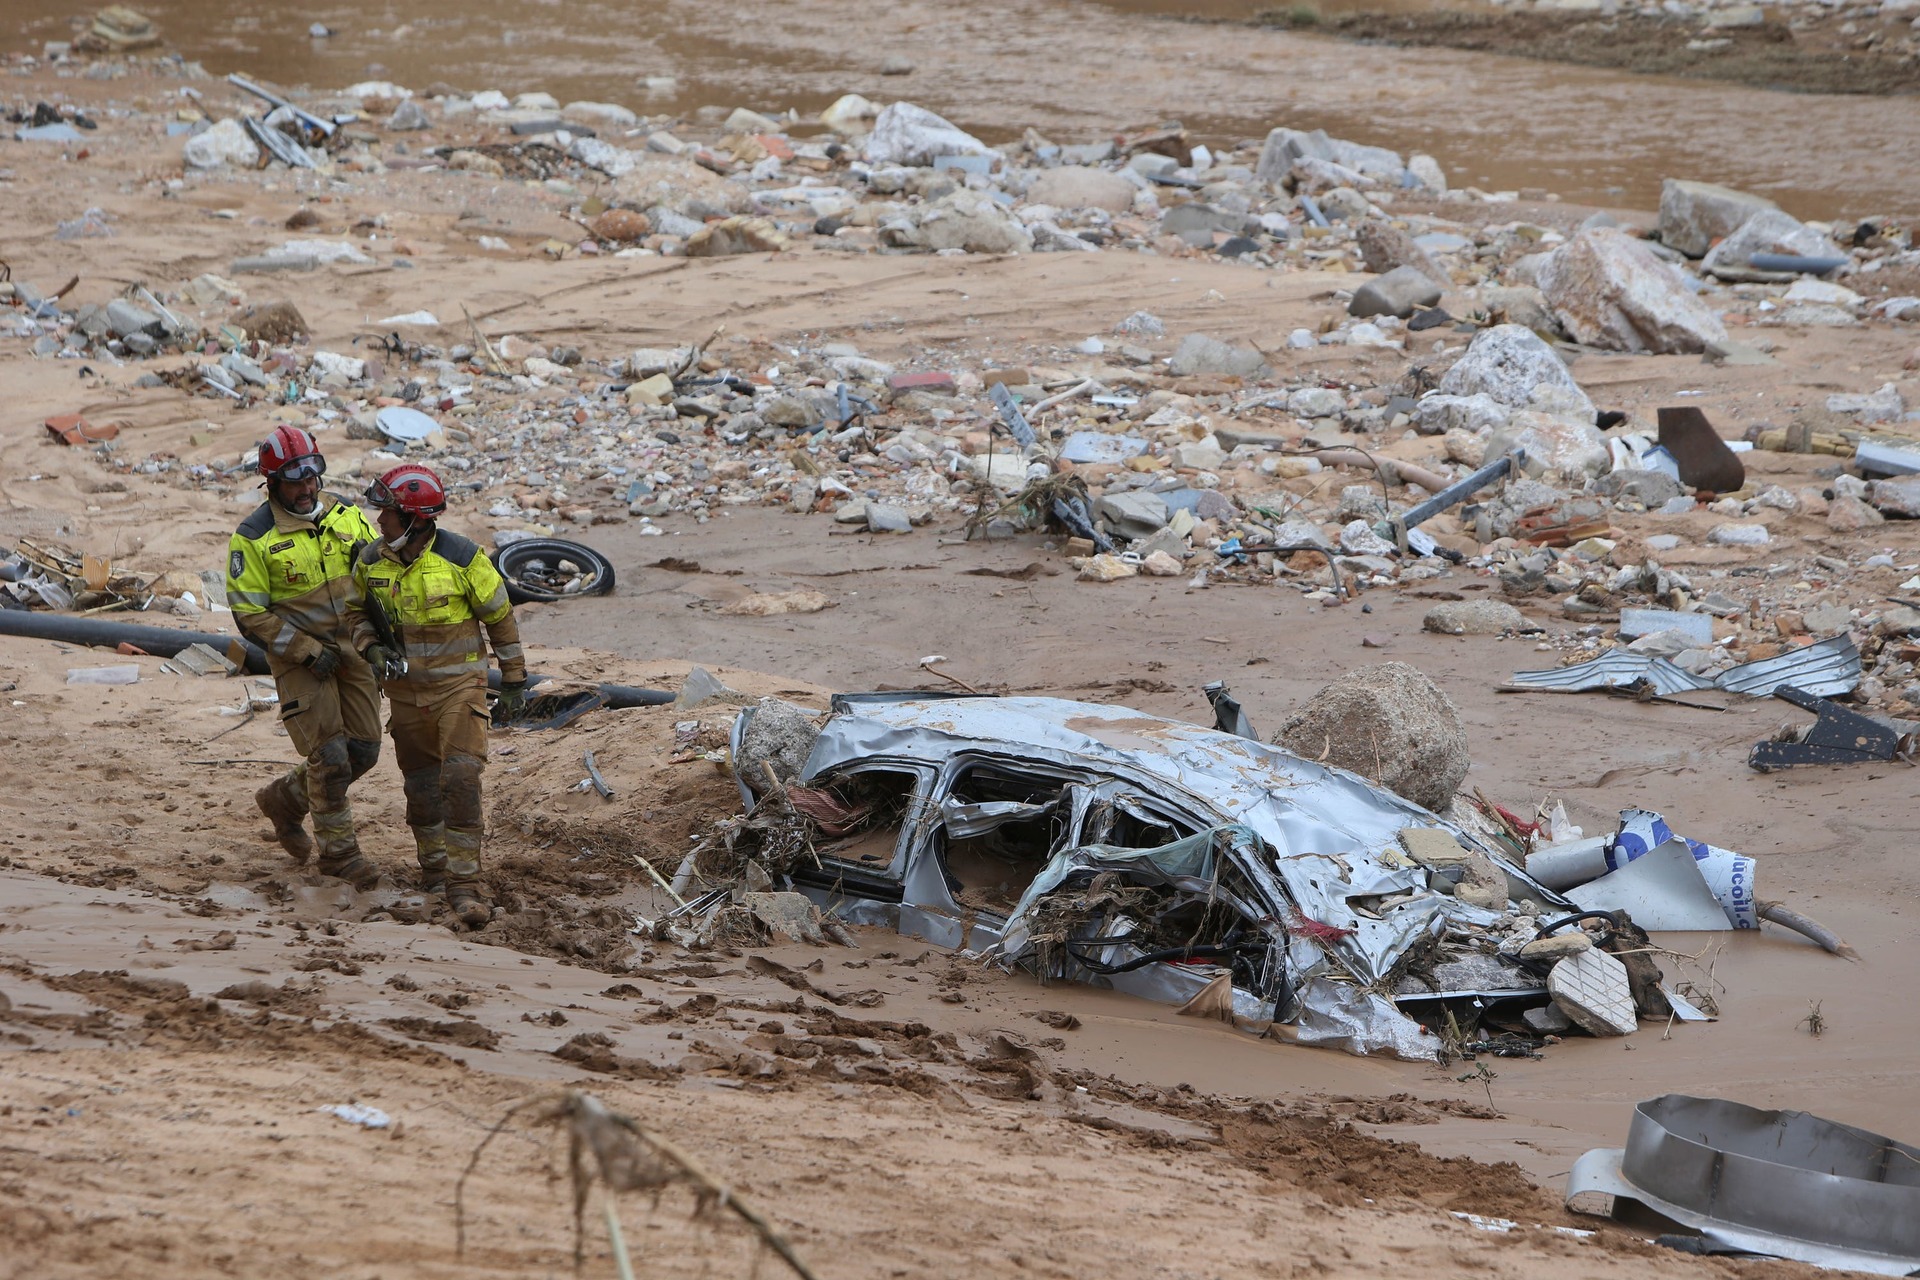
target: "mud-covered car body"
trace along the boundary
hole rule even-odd
[[[1403,855],[1398,834],[1409,827],[1439,828],[1494,859],[1518,895],[1559,902],[1466,830],[1347,771],[1324,766],[1254,740],[1125,708],[1048,698],[849,693],[837,697],[796,785],[830,792],[862,812],[885,815],[848,841],[824,843],[813,860],[788,869],[795,886],[850,923],[884,924],[944,946],[1003,956],[1059,976],[1092,980],[1156,1000],[1184,1002],[1231,969],[1233,1012],[1242,1019],[1290,1021],[1305,983],[1331,977],[1353,989],[1381,988],[1409,952],[1458,923],[1486,926],[1499,917],[1431,887],[1428,871]],[[1067,938],[1046,957],[1034,943],[1035,907],[1047,894],[1099,885],[1164,889],[1161,901],[1213,913],[1212,939],[1196,939],[1198,955],[1139,962],[1154,951],[1117,938],[1140,921],[1106,918],[1093,937]],[[734,726],[736,750],[753,713]],[[758,798],[742,784],[750,810]]]

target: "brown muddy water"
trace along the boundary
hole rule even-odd
[[[1920,109],[1912,100],[1803,95],[1438,49],[1394,49],[1277,30],[1174,18],[1244,18],[1273,0],[903,0],[883,6],[852,0],[792,0],[779,6],[724,0],[144,0],[171,47],[222,74],[235,70],[284,84],[334,89],[365,79],[389,79],[411,88],[543,90],[562,100],[616,101],[643,113],[685,114],[706,105],[815,112],[845,91],[919,102],[998,142],[1033,126],[1060,141],[1090,140],[1128,126],[1177,117],[1207,141],[1248,140],[1281,123],[1437,157],[1455,184],[1497,189],[1541,188],[1582,203],[1650,209],[1666,176],[1718,181],[1765,193],[1804,218],[1920,211]],[[70,35],[73,19],[97,6],[77,0],[39,0],[0,17],[0,42],[21,50]],[[912,75],[880,76],[889,55],[912,61]],[[315,21],[338,34],[309,39]]]

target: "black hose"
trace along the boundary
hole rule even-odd
[[[1605,920],[1609,925],[1617,927],[1619,922],[1613,913],[1599,910],[1586,910],[1545,924],[1537,931],[1535,940],[1543,939],[1562,928],[1589,919]]]
[[[116,648],[122,643],[131,644],[156,657],[171,658],[195,643],[203,643],[224,654],[237,641],[244,648],[244,669],[252,674],[270,674],[265,652],[244,637],[205,633],[115,621],[109,618],[32,611],[0,610],[0,633],[80,645]]]
[[[154,656],[170,659],[195,643],[203,643],[223,654],[236,641],[244,648],[244,669],[250,674],[267,675],[271,672],[264,651],[243,637],[117,622],[107,618],[32,611],[0,610],[0,634],[90,646],[116,647],[122,643],[131,644]],[[673,691],[604,683],[597,687],[613,710],[668,704],[677,696]],[[501,678],[496,667],[488,669],[488,686],[497,688]],[[531,673],[530,685],[549,677]]]
[[[1148,953],[1118,964],[1110,964],[1096,960],[1076,949],[1075,943],[1068,943],[1067,950],[1073,959],[1091,971],[1101,974],[1120,974],[1130,972],[1152,963],[1177,960],[1230,958],[1242,954],[1262,954],[1268,949],[1266,943],[1237,943],[1205,944],[1168,948]],[[1080,946],[1108,945],[1134,941],[1130,936],[1078,940]]]

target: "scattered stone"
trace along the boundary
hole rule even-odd
[[[1266,360],[1258,350],[1249,346],[1238,346],[1195,332],[1184,338],[1172,357],[1169,367],[1173,375],[1182,377],[1206,373],[1252,378],[1263,376],[1267,369]]]
[[[1593,945],[1592,936],[1579,929],[1532,940],[1521,947],[1518,953],[1520,957],[1527,959],[1558,959],[1576,955],[1591,949]]]
[[[764,252],[780,252],[790,247],[790,241],[768,218],[733,216],[706,225],[686,240],[684,250],[688,257],[720,256]]]
[[[1524,615],[1512,605],[1492,599],[1442,603],[1429,610],[1423,618],[1423,628],[1434,633],[1453,635],[1497,635],[1523,628],[1526,624]]]
[[[1606,439],[1590,421],[1581,421],[1523,409],[1512,414],[1487,435],[1482,458],[1487,462],[1514,451],[1524,451],[1526,472],[1533,475],[1552,473],[1585,479],[1607,471],[1612,460]]]
[[[1063,210],[1096,208],[1118,213],[1130,209],[1138,187],[1119,173],[1085,166],[1063,166],[1041,172],[1027,189],[1026,198],[1029,203],[1049,205]]]
[[[1508,324],[1485,329],[1475,335],[1467,351],[1442,379],[1437,390],[1443,394],[1457,396],[1485,394],[1498,403],[1514,408],[1533,408],[1539,387],[1564,398],[1580,416],[1592,421],[1593,407],[1565,364],[1547,343],[1531,330],[1518,325]]]
[[[1828,396],[1825,405],[1829,412],[1856,416],[1861,422],[1883,422],[1898,419],[1905,412],[1905,403],[1896,385],[1888,381],[1874,392],[1865,394],[1837,394]]]
[[[1400,266],[1355,290],[1349,305],[1349,314],[1358,317],[1390,315],[1403,319],[1409,317],[1419,308],[1433,306],[1440,301],[1442,290],[1429,276],[1412,266]]]
[[[1680,481],[1664,471],[1624,469],[1610,471],[1595,482],[1594,491],[1617,501],[1632,501],[1649,510],[1657,510],[1671,500],[1681,496],[1682,489]]]
[[[935,251],[954,250],[983,254],[1029,253],[1035,245],[1031,233],[1002,206],[983,193],[963,189],[952,192],[920,210],[915,224],[898,232],[897,242],[904,247],[916,247]]]
[[[1113,554],[1104,553],[1087,557],[1082,564],[1077,575],[1078,580],[1105,583],[1136,576],[1139,571],[1136,566]]]
[[[1367,271],[1383,276],[1400,268],[1411,268],[1435,283],[1444,287],[1452,285],[1450,278],[1414,240],[1408,233],[1383,220],[1372,219],[1361,222],[1355,229],[1355,239]]]
[[[1707,541],[1712,545],[1744,547],[1767,545],[1771,540],[1766,526],[1759,524],[1728,523],[1717,526],[1708,535]]]
[[[1578,341],[1604,349],[1627,352],[1665,354],[1702,352],[1708,343],[1725,340],[1728,334],[1720,318],[1693,294],[1677,269],[1655,257],[1644,243],[1614,229],[1583,230],[1549,256],[1538,272],[1538,284],[1565,330]]]
[[[1732,234],[1756,214],[1778,208],[1773,201],[1716,184],[1668,178],[1663,183],[1659,210],[1658,233],[1663,243],[1693,259],[1703,258],[1715,243]]]
[[[416,100],[408,99],[401,102],[391,114],[386,123],[386,128],[392,131],[416,131],[428,129],[432,126],[431,120],[423,106]]]
[[[1351,671],[1315,694],[1284,725],[1273,741],[1296,755],[1355,772],[1430,810],[1444,810],[1468,772],[1470,761],[1467,736],[1455,705],[1428,677],[1405,663],[1387,663]]]
[[[1744,273],[1751,270],[1749,259],[1756,253],[1789,255],[1817,258],[1846,256],[1825,236],[1778,209],[1765,209],[1755,214],[1706,254],[1701,266],[1708,272]]]
[[[1396,554],[1397,550],[1394,544],[1379,536],[1365,519],[1356,519],[1347,523],[1342,529],[1340,537],[1340,549],[1350,555],[1387,557]]]
[[[762,768],[768,764],[782,783],[792,782],[803,774],[807,760],[820,734],[820,729],[814,717],[802,709],[776,698],[764,697],[758,702],[742,736],[740,749],[734,764],[736,774],[764,787]]]
[[[650,220],[643,214],[629,209],[611,208],[600,214],[591,224],[594,235],[600,239],[618,243],[636,242],[645,239],[653,230]]]
[[[943,155],[996,155],[982,142],[937,114],[911,103],[896,102],[880,110],[865,144],[864,153],[868,162],[877,165],[890,164],[920,167],[931,165],[935,157]]]
[[[259,165],[261,156],[258,146],[236,119],[224,119],[205,131],[188,139],[183,152],[186,165],[198,169],[212,169],[229,165],[241,168],[253,168]]]
[[[1345,395],[1338,390],[1321,387],[1305,387],[1292,392],[1288,397],[1287,404],[1288,412],[1302,419],[1321,419],[1335,417],[1346,411],[1347,403]]]
[[[1868,500],[1877,511],[1885,515],[1906,519],[1920,519],[1920,475],[1906,475],[1888,479],[1874,480],[1868,486]]]
[[[1550,1003],[1546,1005],[1527,1009],[1522,1016],[1530,1029],[1541,1035],[1562,1035],[1573,1028],[1572,1020],[1554,1004]]]
[[[1840,494],[1830,501],[1827,513],[1827,523],[1829,528],[1837,532],[1855,532],[1883,523],[1886,517],[1875,507],[1855,496]]]

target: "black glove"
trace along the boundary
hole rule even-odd
[[[388,679],[395,678],[400,672],[400,663],[397,655],[391,650],[379,644],[371,645],[362,656],[381,678]]]
[[[513,682],[502,682],[499,688],[495,709],[495,718],[497,723],[512,723],[518,721],[526,710],[526,681]]]
[[[318,678],[323,680],[332,677],[339,667],[341,660],[338,651],[324,646],[306,661],[305,665]]]

